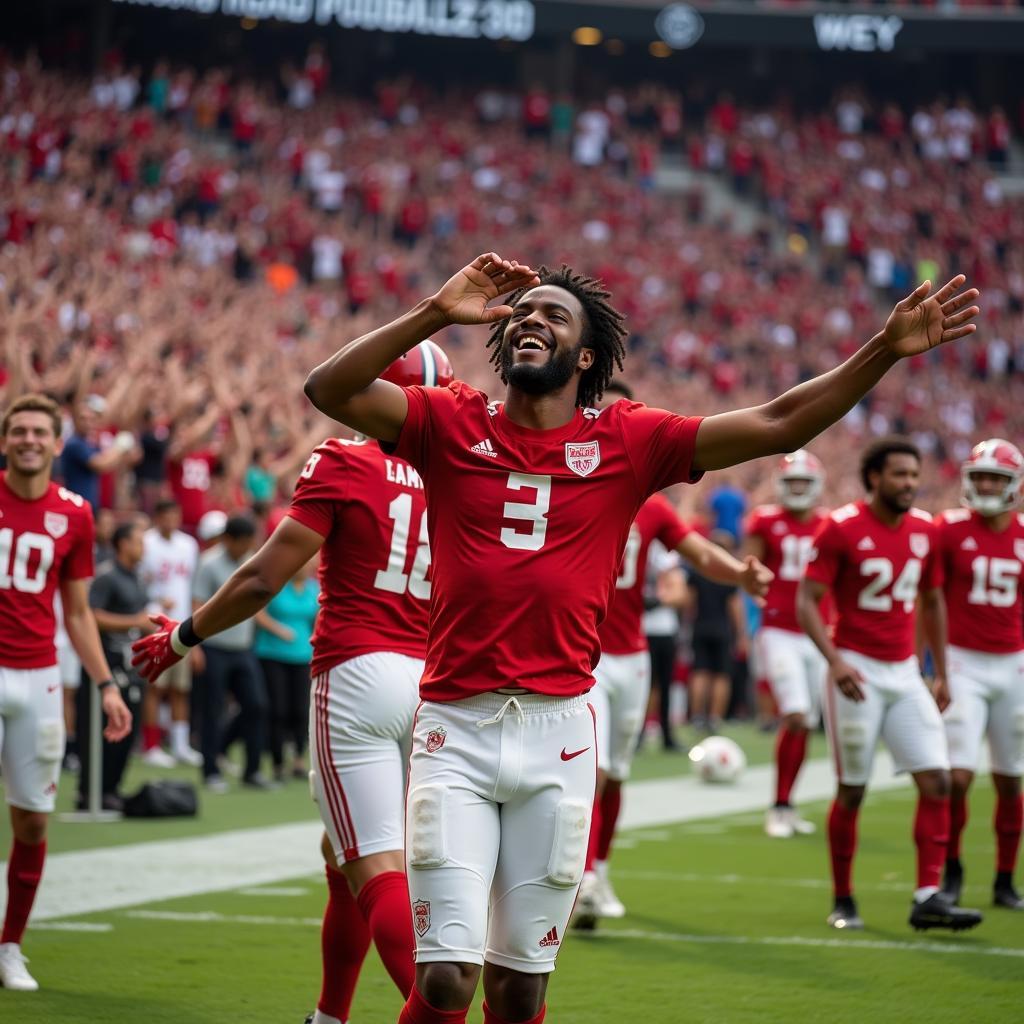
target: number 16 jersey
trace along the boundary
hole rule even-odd
[[[836,510],[824,522],[815,537],[805,575],[810,580],[831,586],[837,614],[834,642],[837,648],[852,650],[881,661],[896,662],[905,660],[915,654],[915,609],[918,593],[943,585],[932,516],[923,510],[911,508],[895,528],[882,522],[862,500]]]
[[[314,451],[301,472],[287,515],[324,537],[320,569],[321,597],[313,641],[312,674],[317,676],[350,659],[370,653],[389,652],[422,659],[425,651],[428,601],[430,593],[430,552],[426,533],[424,489],[418,473],[400,459],[384,456],[374,442],[330,439]]]
[[[569,698],[593,686],[592,671],[600,657],[598,626],[607,613],[630,526],[647,496],[674,483],[690,480],[699,417],[684,417],[621,400],[605,410],[577,409],[568,424],[549,430],[534,430],[512,423],[501,404],[489,403],[483,394],[458,381],[447,388],[406,388],[410,411],[393,452],[422,473],[426,489],[433,576],[427,655],[420,695],[434,701],[454,700],[503,687],[519,687],[537,693]]]

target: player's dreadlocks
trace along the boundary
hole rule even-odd
[[[594,351],[594,362],[581,376],[575,405],[590,408],[599,400],[617,368],[622,371],[625,353],[624,340],[627,334],[624,316],[609,303],[610,294],[600,281],[575,272],[564,263],[559,270],[552,270],[543,266],[537,271],[541,284],[557,286],[573,294],[583,307],[586,322],[581,340],[584,346]],[[509,322],[507,318],[495,324],[487,344],[492,350],[490,362],[500,368],[502,339]],[[505,302],[513,307],[529,288],[522,288],[508,297]],[[502,383],[507,383],[506,374],[501,370]]]

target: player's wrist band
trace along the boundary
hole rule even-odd
[[[192,616],[178,624],[170,635],[170,645],[173,651],[180,657],[187,655],[190,649],[202,643],[202,639],[195,631],[192,624]]]
[[[116,685],[113,679],[109,678],[97,684],[98,690],[102,693],[107,689]]]

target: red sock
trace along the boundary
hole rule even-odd
[[[950,798],[937,799],[919,795],[914,824],[914,839],[917,849],[917,888],[939,887],[950,835]]]
[[[407,880],[403,871],[388,871],[377,875],[364,885],[358,896],[358,902],[384,966],[401,993],[407,997],[413,991],[415,976],[414,954],[415,944]]]
[[[1021,838],[1022,826],[1024,822],[1024,796],[1019,794],[1009,799],[997,796],[994,822],[997,841],[997,871],[1013,873],[1016,865]]]
[[[601,799],[600,818],[598,835],[595,856],[597,860],[608,861],[612,842],[614,837],[621,808],[622,792],[621,782],[609,779],[606,783]]]
[[[949,841],[946,853],[947,859],[959,859],[961,855],[961,843],[962,835],[968,820],[968,808],[966,794],[958,795],[954,794],[950,799],[950,824]]]
[[[496,1014],[490,1009],[485,1001],[483,1005],[484,1024],[512,1024]],[[546,1013],[546,1006],[542,1006],[540,1010],[536,1016],[527,1021],[521,1022],[521,1024],[543,1024]]]
[[[777,773],[776,804],[786,805],[790,803],[791,792],[806,755],[808,736],[807,730],[792,731],[783,726],[778,732],[775,753]]]
[[[146,752],[161,745],[162,731],[158,725],[143,725],[142,730],[142,739],[143,751]]]
[[[33,846],[14,839],[10,856],[7,877],[8,889],[7,908],[0,943],[20,943],[24,934],[42,874],[46,850],[46,840]]]
[[[596,795],[593,806],[587,853],[585,861],[585,871],[589,872],[593,870],[594,861],[597,857],[597,852],[601,829],[602,797]]]
[[[398,1024],[465,1024],[469,1008],[447,1011],[439,1010],[429,1004],[413,986],[399,1019]]]
[[[852,895],[851,880],[853,859],[857,843],[857,828],[858,810],[846,808],[837,802],[833,802],[828,821],[828,833],[834,888],[834,894],[837,899],[848,898]]]
[[[370,944],[370,934],[363,916],[343,874],[327,866],[328,901],[324,913],[321,935],[322,965],[322,989],[317,1008],[323,1013],[343,1021],[347,1020],[360,970]]]

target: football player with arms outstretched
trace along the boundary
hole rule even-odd
[[[326,831],[323,844],[329,896],[322,927],[323,986],[312,1024],[345,1024],[358,975],[371,938],[404,998],[413,985],[413,935],[403,853],[405,771],[425,649],[431,562],[426,526],[424,488],[418,472],[402,459],[384,455],[373,441],[330,439],[313,452],[301,473],[287,514],[269,539],[191,618],[179,623],[159,616],[160,632],[137,643],[134,664],[152,680],[199,642],[255,614],[320,551],[321,606],[312,642],[314,651],[310,724],[311,784]],[[426,340],[399,357],[383,374],[395,386],[444,386],[453,379],[450,364],[438,345]]]
[[[819,459],[802,449],[782,458],[774,478],[778,504],[759,506],[750,514],[745,533],[745,549],[765,563],[775,576],[769,590],[757,639],[762,674],[768,681],[782,718],[775,749],[776,783],[775,802],[766,815],[765,832],[774,839],[815,832],[814,825],[799,815],[790,798],[807,750],[809,731],[816,728],[820,720],[822,687],[827,668],[819,651],[801,629],[796,617],[796,591],[817,531],[828,512],[819,505],[826,477]]]
[[[760,601],[771,583],[771,573],[753,556],[741,561],[685,524],[666,497],[657,493],[646,500],[629,531],[607,616],[599,627],[601,658],[594,670],[595,685],[589,693],[597,724],[598,775],[585,871],[573,915],[573,926],[592,931],[599,917],[620,918],[626,913],[612,886],[609,873],[610,853],[622,802],[622,785],[628,778],[647,710],[651,678],[651,656],[642,623],[649,549],[657,539],[666,550],[677,552],[707,578],[740,587]],[[632,390],[621,381],[613,380],[595,407],[604,409],[620,399],[633,400]]]
[[[967,794],[977,769],[983,736],[988,735],[992,778],[997,797],[994,821],[997,847],[994,906],[1024,911],[1024,903],[1013,884],[1024,814],[1020,781],[1024,768],[1024,559],[1024,516],[1018,510],[1024,478],[1024,457],[1017,447],[1002,439],[989,439],[976,446],[962,468],[962,508],[942,512],[936,519],[939,553],[943,562],[950,638],[948,657],[950,704],[943,714],[952,768],[951,824],[943,889],[957,903],[963,883],[960,844],[967,817]]]
[[[94,528],[91,507],[78,495],[51,482],[53,461],[61,451],[61,415],[57,404],[44,395],[24,395],[9,405],[0,424],[0,447],[8,463],[0,478],[0,764],[14,839],[7,871],[7,905],[0,941],[0,983],[6,988],[34,992],[39,986],[25,966],[21,943],[44,867],[48,816],[54,809],[65,739],[62,688],[55,642],[57,627],[54,602],[59,588],[66,633],[87,674],[102,691],[102,705],[107,721],[103,734],[111,741],[123,739],[131,731],[131,717],[103,653],[97,625],[88,601],[88,581],[93,575]]]
[[[818,530],[797,598],[798,620],[829,663],[825,694],[826,720],[838,777],[838,791],[827,822],[834,886],[834,906],[827,923],[838,929],[863,929],[851,886],[852,866],[857,840],[857,821],[879,738],[883,738],[899,771],[910,773],[919,793],[913,833],[917,851],[917,882],[909,922],[915,929],[973,927],[982,921],[979,912],[956,907],[939,888],[950,823],[950,777],[947,747],[940,712],[949,702],[946,667],[946,615],[936,534],[931,515],[913,506],[920,482],[920,452],[910,441],[883,437],[864,450],[860,477],[868,498],[835,510]],[[934,697],[922,677],[915,650],[916,609],[920,597],[923,630],[936,664]],[[819,610],[822,599],[831,591],[837,615],[834,639],[830,637]]]
[[[539,271],[485,252],[402,317],[352,342],[310,373],[305,391],[318,408],[408,460],[425,479],[433,573],[426,666],[413,740],[407,811],[407,863],[417,943],[416,983],[400,1019],[411,1024],[460,1024],[483,974],[486,1023],[542,1021],[546,988],[582,877],[596,777],[595,725],[586,697],[600,653],[598,626],[607,612],[631,524],[648,496],[709,470],[798,448],[846,413],[898,360],[970,333],[977,310],[958,276],[932,296],[927,282],[896,307],[883,330],[842,366],[759,407],[702,418],[681,416],[622,400],[601,412],[593,407],[624,357],[625,324],[601,284],[569,269]],[[410,344],[454,323],[491,325],[492,358],[507,389],[500,404],[459,381],[444,389],[400,388],[378,376]],[[510,292],[508,303],[489,304]]]

